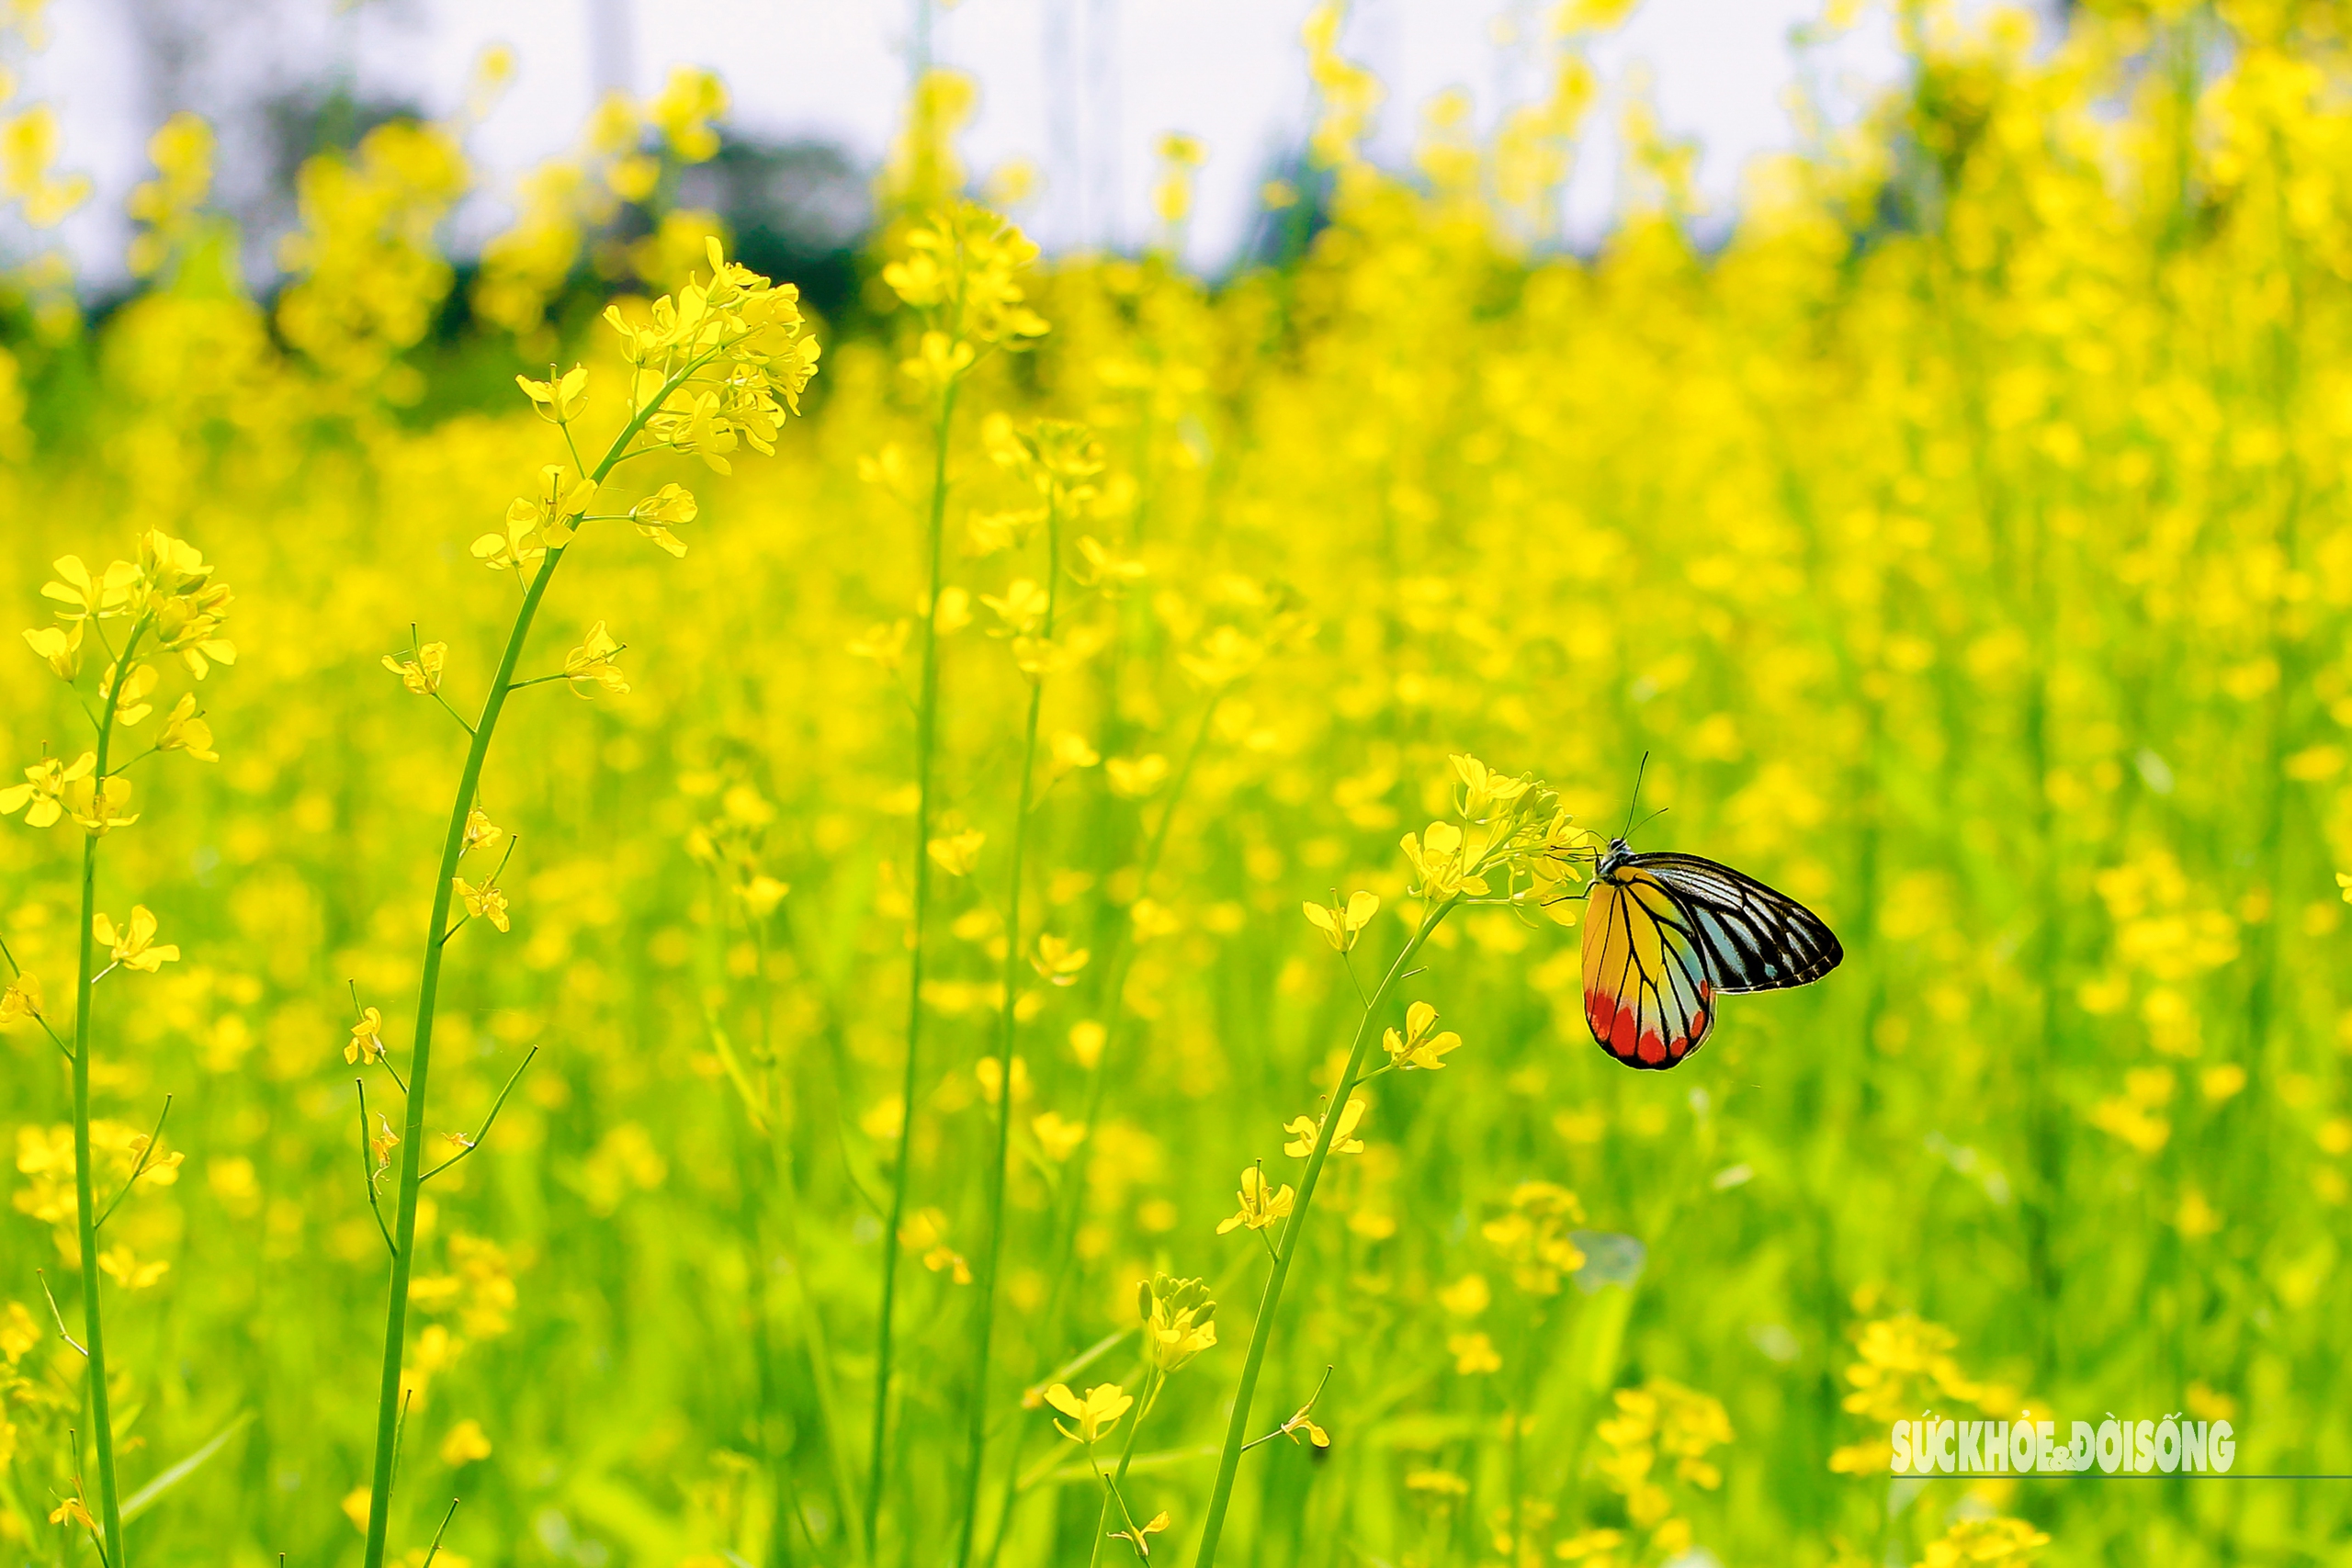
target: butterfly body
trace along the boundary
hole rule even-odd
[[[1782,988],[1817,980],[1842,961],[1843,949],[1828,926],[1797,901],[1731,868],[1699,856],[1671,852],[1638,853],[1619,837],[1599,860],[1589,891],[1582,950],[1587,1021],[1597,1043],[1627,1066],[1661,1070],[1677,1066],[1702,1044],[1714,1024],[1717,998],[1724,994]]]

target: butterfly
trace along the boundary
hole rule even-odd
[[[1829,973],[1844,957],[1842,946],[1826,923],[1792,897],[1721,863],[1692,854],[1634,852],[1621,836],[1600,856],[1589,889],[1581,953],[1587,1020],[1595,1040],[1616,1059],[1634,1068],[1663,1070],[1679,1065],[1702,1045],[1713,1028],[1719,995],[1805,985]]]

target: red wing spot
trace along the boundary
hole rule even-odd
[[[1678,1036],[1668,1042],[1668,1051],[1669,1055],[1678,1061],[1684,1055],[1690,1047],[1691,1043],[1687,1037]]]
[[[1640,1036],[1637,1048],[1639,1059],[1645,1064],[1655,1065],[1666,1059],[1666,1047],[1656,1032],[1645,1031]]]
[[[1589,1026],[1596,1040],[1605,1044],[1608,1041],[1613,1010],[1611,998],[1604,991],[1591,990],[1586,994],[1586,1014]]]
[[[1711,984],[1702,978],[1698,985],[1698,995],[1702,1006],[1711,999],[1713,992]]]
[[[1630,1005],[1621,1005],[1615,1014],[1607,1043],[1610,1049],[1622,1059],[1632,1060],[1635,1054],[1635,1034],[1636,1023],[1634,1010]]]

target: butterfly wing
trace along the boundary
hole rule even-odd
[[[1694,855],[1661,852],[1633,856],[1623,870],[1646,873],[1667,890],[1681,912],[1705,958],[1705,975],[1716,992],[1734,993],[1782,988],[1811,983],[1830,972],[1844,957],[1841,944],[1826,922],[1792,897],[1723,864]]]
[[[1596,1041],[1620,1061],[1636,1068],[1663,1069],[1678,1065],[1702,1043],[1713,1022],[1713,987],[1689,918],[1675,896],[1659,879],[1629,866],[1591,885],[1582,942],[1583,979],[1588,1022]]]

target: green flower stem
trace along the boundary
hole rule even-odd
[[[1254,1392],[1272,1334],[1287,1275],[1300,1249],[1312,1201],[1350,1091],[1357,1085],[1376,1021],[1417,953],[1459,900],[1459,895],[1428,908],[1419,925],[1393,962],[1363,1011],[1338,1087],[1321,1119],[1292,1213],[1284,1224],[1261,1301],[1233,1404],[1194,1568],[1212,1568],[1243,1449],[1247,1446],[1247,1429]]]
[[[100,830],[85,830],[81,885],[80,953],[76,982],[75,1042],[72,1060],[78,1234],[93,1441],[97,1461],[104,1551],[112,1568],[123,1568],[128,1560],[123,1540],[101,1309],[95,1180],[91,1143],[90,1072],[93,989],[97,975],[95,934],[96,872]],[[99,711],[93,782],[93,813],[102,822],[109,809],[104,798],[111,739],[122,688],[130,675],[132,654],[152,622],[141,615],[127,639]]]
[[[987,1231],[978,1283],[978,1317],[974,1340],[967,1461],[957,1564],[970,1563],[977,1524],[989,1408],[988,1391],[997,1277],[1002,1250],[1003,1215],[1013,1101],[1012,1066],[1018,1026],[1014,1002],[1023,952],[1021,908],[1028,829],[1035,800],[1035,766],[1045,682],[1042,672],[1032,677],[1008,883],[1003,993],[998,1055],[998,1113],[993,1155],[987,1175]],[[1047,513],[1046,603],[1042,622],[1043,637],[1053,637],[1057,593],[1059,524],[1058,507],[1049,492]]]
[[[771,1561],[781,1564],[789,1559],[790,1544],[783,1536],[800,1512],[790,1463],[793,1448],[775,1444],[775,1428],[789,1417],[776,1371],[775,1342],[769,1332],[768,1267],[760,1227],[762,1173],[774,1171],[776,1245],[786,1264],[787,1303],[805,1335],[839,1522],[846,1533],[859,1516],[854,1488],[839,1437],[842,1428],[822,1321],[803,1286],[802,1250],[797,1222],[799,1207],[791,1140],[789,1085],[774,1051],[769,951],[763,919],[746,913],[746,926],[757,952],[756,1056],[763,1072],[757,1088],[740,1069],[732,1043],[715,1006],[705,997],[704,1022],[728,1075],[741,1113],[736,1148],[742,1196],[736,1212],[750,1288],[753,1357],[760,1372],[761,1443],[768,1458],[776,1500]],[[714,954],[723,943],[724,926],[713,920]],[[727,897],[722,883],[713,878],[713,898]],[[773,1161],[768,1167],[755,1164],[755,1156]]]
[[[840,1435],[842,1431],[826,1332],[818,1303],[808,1289],[802,1241],[797,1221],[801,1211],[789,1120],[789,1083],[775,1048],[768,940],[764,917],[748,919],[756,949],[760,991],[757,1021],[769,1111],[768,1135],[777,1185],[779,1240],[789,1266],[788,1289],[809,1358],[835,1501],[844,1530],[854,1517],[854,1488]],[[785,1454],[777,1459],[779,1479],[788,1479]]]
[[[1126,1478],[1142,1425],[1150,1413],[1165,1380],[1165,1375],[1154,1365],[1148,1373],[1145,1396],[1137,1404],[1134,1420],[1129,1423],[1117,1466],[1106,1484],[1104,1499],[1100,1510],[1089,1559],[1089,1568],[1096,1568],[1107,1539],[1111,1507],[1115,1500],[1125,1522],[1131,1530],[1136,1525],[1120,1487]]]
[[[384,1568],[391,1490],[401,1414],[407,1308],[413,1256],[432,1037],[454,884],[465,848],[465,832],[490,747],[508,697],[516,687],[514,673],[533,623],[569,545],[550,547],[528,584],[471,737],[446,833],[426,936],[403,1125],[401,1163],[364,1568]],[[629,453],[628,448],[654,412],[717,352],[706,351],[674,372],[618,433],[589,479],[599,486]]]
[[[788,1448],[776,1440],[783,1402],[777,1389],[777,1359],[769,1324],[766,1248],[762,1240],[760,1197],[766,1181],[755,1160],[769,1154],[766,1139],[783,1110],[781,1090],[771,1084],[757,1095],[737,1064],[736,1055],[710,991],[722,984],[723,963],[717,962],[704,978],[703,1021],[727,1073],[740,1117],[730,1115],[739,1188],[735,1213],[747,1284],[749,1337],[757,1385],[757,1444],[768,1467],[774,1491],[774,1519],[766,1561],[772,1568],[788,1568],[793,1561],[789,1538],[792,1489]],[[759,918],[746,910],[746,926],[756,946],[755,993],[760,1059],[771,1079],[766,952]],[[714,913],[708,927],[714,961],[722,960],[726,928],[722,908],[729,894],[723,876],[715,874],[709,884]],[[775,1147],[781,1151],[789,1139],[777,1126]]]
[[[794,1495],[787,1447],[777,1439],[782,1403],[777,1388],[777,1358],[769,1327],[764,1276],[764,1252],[760,1233],[758,1194],[762,1183],[753,1162],[765,1132],[746,1105],[741,1118],[731,1117],[740,1193],[735,1208],[749,1286],[749,1331],[756,1380],[758,1447],[768,1469],[774,1492],[773,1515],[766,1561],[770,1568],[790,1568],[794,1561],[790,1540]]]
[[[800,1201],[794,1174],[794,1160],[788,1133],[779,1113],[770,1128],[771,1145],[779,1184],[780,1238],[792,1267],[787,1287],[811,1364],[813,1383],[823,1427],[834,1501],[845,1531],[854,1517],[854,1488],[846,1448],[841,1438],[843,1428],[831,1369],[828,1338],[819,1304],[808,1288],[797,1218]]]
[[[910,1190],[909,1165],[922,1029],[924,923],[930,887],[929,842],[933,804],[933,763],[938,712],[938,607],[943,588],[944,510],[946,502],[949,439],[959,382],[951,379],[944,391],[934,432],[934,466],[926,527],[929,592],[924,603],[921,687],[917,712],[916,761],[918,795],[912,857],[912,906],[906,1046],[900,1100],[900,1125],[889,1215],[882,1240],[882,1269],[873,1414],[863,1535],[869,1562],[878,1561],[877,1526],[886,1474],[888,1402],[893,1371],[895,1300],[899,1243]]]
[[[564,551],[562,547],[550,549],[527,588],[469,745],[445,840],[427,931],[403,1127],[399,1183],[365,1562],[368,1568],[383,1568],[387,1542],[395,1441],[399,1425],[409,1288],[413,1267],[431,1044],[454,883],[464,849],[465,829],[487,756],[529,630]]]
[[[1078,1145],[1065,1165],[1061,1186],[1067,1194],[1066,1214],[1056,1223],[1055,1268],[1046,1306],[1036,1321],[1043,1326],[1039,1337],[1049,1344],[1055,1337],[1072,1269],[1092,1139],[1099,1122],[1109,1078],[1109,1066],[1125,1026],[1125,980],[1136,951],[1132,939],[1123,940],[1119,953],[1107,968],[1106,992],[1109,998],[1103,1049],[1090,1073],[1087,1105]],[[1221,688],[1209,699],[1170,787],[1168,800],[1138,868],[1137,897],[1147,893],[1226,688]],[[1028,1427],[1016,1427],[999,1521],[986,1562],[992,1568],[1003,1550],[1020,1485],[1019,1463]]]

